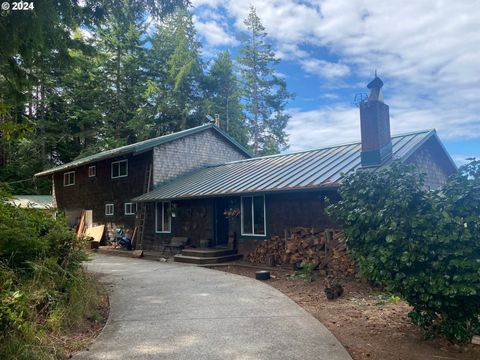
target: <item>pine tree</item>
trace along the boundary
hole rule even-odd
[[[153,135],[159,135],[184,129],[202,124],[205,120],[205,107],[201,85],[203,81],[203,66],[199,55],[200,45],[195,38],[195,32],[191,13],[180,9],[176,14],[167,18],[157,26],[150,39],[151,47],[149,57],[150,61],[148,67],[149,79],[146,91],[146,105],[140,112],[143,120],[154,133]]]
[[[281,60],[276,58],[271,46],[267,41],[267,34],[252,5],[249,15],[244,22],[248,30],[248,34],[242,37],[242,44],[237,61],[239,63],[242,82],[243,97],[245,113],[249,130],[251,146],[255,155],[261,155],[277,153],[286,148],[288,139],[285,130],[290,116],[284,112],[287,101],[293,97],[287,90],[285,80],[275,75],[275,67]]]
[[[113,14],[109,16],[104,24],[97,28],[95,36],[98,49],[100,53],[100,61],[99,66],[102,70],[100,87],[104,90],[101,100],[101,105],[104,111],[104,122],[102,132],[106,140],[114,146],[135,142],[137,138],[130,125],[144,101],[144,96],[147,79],[144,69],[146,65],[146,25],[141,14],[139,15],[130,7],[120,2]]]
[[[220,127],[232,136],[243,145],[247,146],[248,142],[248,133],[242,110],[241,97],[238,79],[234,71],[233,64],[229,51],[227,50],[219,53],[211,66],[205,81],[206,92],[205,97],[208,102],[208,112],[211,114],[219,115],[220,121]]]
[[[136,55],[144,51],[141,23],[150,15],[157,20],[173,12],[177,7],[186,5],[186,0],[89,0],[81,1],[59,0],[55,1],[38,1],[33,4],[36,9],[17,13],[3,12],[0,18],[0,31],[8,36],[4,37],[0,49],[0,182],[13,183],[12,191],[19,193],[47,192],[51,187],[46,179],[38,188],[31,179],[34,173],[58,163],[70,161],[80,154],[112,147],[127,141],[135,141],[136,135],[129,127],[129,120],[136,117],[146,85],[142,83],[142,57]],[[112,70],[112,49],[120,50],[120,86],[115,87],[115,74]],[[92,47],[75,35],[79,28],[89,30],[97,40]],[[101,33],[104,29],[111,36],[103,39],[114,41],[108,44],[103,43]],[[118,108],[112,105],[114,101],[122,105]]]

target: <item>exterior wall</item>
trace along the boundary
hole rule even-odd
[[[339,227],[328,218],[324,211],[326,206],[325,200],[326,192],[294,192],[286,194],[267,194],[265,199],[266,205],[266,225],[267,235],[262,237],[242,236],[240,227],[241,221],[240,216],[229,219],[228,240],[228,246],[232,247],[236,237],[239,253],[246,255],[260,242],[272,236],[279,236],[283,237],[285,233],[296,227],[318,228],[322,229]],[[153,203],[148,204],[145,233],[143,247],[145,249],[153,250],[158,249],[161,245],[169,242],[172,237],[189,237],[192,245],[199,248],[201,239],[212,239],[212,247],[215,243],[214,226],[215,222],[214,209],[215,199],[197,199],[199,200],[176,201],[176,217],[172,219],[172,232],[168,234],[155,234],[155,211]],[[226,198],[226,208],[240,208],[240,196]],[[339,199],[335,192],[329,192],[328,196],[334,201]],[[220,217],[224,209],[219,209]]]
[[[326,215],[325,210],[326,206],[325,197],[327,196],[333,201],[338,200],[338,195],[333,191],[326,193],[324,192],[295,192],[283,194],[267,194],[265,199],[266,213],[266,225],[267,237],[257,237],[239,236],[238,247],[240,253],[245,255],[254,249],[259,242],[274,236],[284,237],[285,233],[296,227],[318,228],[323,229],[339,227]],[[236,227],[235,231],[240,235],[240,216],[236,222]]]
[[[422,146],[408,159],[407,163],[415,165],[420,172],[425,174],[425,184],[432,189],[437,189],[445,185],[448,178],[453,172],[452,166],[447,163],[446,157],[442,148],[434,138],[431,138]]]
[[[154,148],[154,164],[153,181],[155,185],[163,181],[168,180],[180,175],[201,167],[220,164],[231,161],[239,160],[247,158],[245,154],[232,145],[214,130],[209,128],[209,130],[200,132]]]
[[[75,168],[75,184],[71,186],[63,186],[63,172],[54,174],[54,182],[55,198],[59,209],[65,210],[68,216],[72,217],[72,226],[82,210],[93,210],[93,224],[105,224],[108,231],[118,226],[125,227],[126,232],[132,234],[135,221],[135,215],[124,215],[124,203],[143,193],[143,189],[146,170],[152,158],[152,151],[135,156],[131,155],[104,160]],[[128,177],[111,179],[111,162],[128,158]],[[114,216],[105,215],[105,203],[114,203]],[[96,177],[88,177],[88,167],[96,165]]]
[[[201,240],[213,239],[213,200],[207,199],[195,200],[172,202],[176,208],[176,216],[172,218],[171,229],[171,233],[156,233],[155,228],[155,203],[147,203],[147,212],[143,245],[143,249],[153,250],[157,250],[164,244],[169,243],[172,237],[188,237],[190,240],[190,244],[199,247]]]

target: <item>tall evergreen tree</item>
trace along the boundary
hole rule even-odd
[[[144,69],[146,65],[146,49],[145,45],[146,25],[143,19],[143,14],[139,14],[127,4],[120,3],[108,18],[106,22],[96,29],[95,36],[101,59],[100,66],[102,70],[101,78],[103,93],[101,104],[104,110],[104,126],[102,134],[105,139],[114,145],[120,145],[124,143],[131,143],[137,140],[135,132],[130,129],[129,124],[135,117],[138,110],[144,101],[144,95],[147,81]]]
[[[136,136],[119,116],[128,111],[127,117],[135,116],[138,96],[132,99],[124,94],[144,94],[144,88],[137,91],[141,80],[136,81],[139,67],[134,63],[142,44],[140,20],[145,19],[148,14],[157,20],[189,2],[184,0],[86,0],[82,2],[65,0],[34,2],[34,10],[15,13],[2,11],[0,19],[0,31],[10,36],[5,37],[0,48],[0,181],[14,182],[13,192],[33,192],[38,191],[31,180],[24,182],[36,172],[52,165],[71,160],[81,152],[96,146],[95,151],[118,145],[118,135],[132,142]],[[100,29],[114,35],[124,34],[110,39],[130,40],[114,44],[102,44],[98,41],[89,48],[82,39],[74,35],[80,27],[87,28],[95,35]],[[104,51],[121,48],[123,44],[121,67],[123,76],[119,87],[111,86],[114,79],[107,56],[100,57],[90,50]],[[119,109],[111,105],[114,100],[124,105]],[[118,28],[112,30],[111,26],[116,16]],[[130,18],[139,20],[133,27]],[[110,120],[109,114],[114,114],[114,121]],[[49,189],[45,186],[43,192]]]
[[[166,19],[157,26],[150,39],[152,45],[150,50],[148,70],[149,76],[148,86],[146,90],[147,100],[146,106],[141,110],[142,120],[154,133],[150,135],[161,135],[168,132],[177,131],[199,125],[205,121],[205,109],[201,85],[203,81],[203,66],[199,55],[200,45],[195,38],[195,31],[191,13],[180,9],[176,14]]]
[[[250,135],[250,141],[255,155],[261,155],[277,153],[288,146],[288,140],[285,130],[290,116],[284,112],[287,101],[293,97],[287,90],[285,80],[275,75],[275,67],[281,60],[276,58],[271,46],[267,41],[267,34],[252,5],[249,15],[244,22],[248,30],[247,36],[242,36],[242,44],[237,61],[239,63],[242,82],[243,97],[245,113]]]
[[[208,101],[208,112],[211,114],[219,115],[221,128],[231,135],[244,146],[248,145],[248,132],[242,111],[241,96],[238,79],[235,73],[231,56],[229,51],[226,50],[219,53],[209,70],[206,80],[205,89],[206,89],[205,100]]]

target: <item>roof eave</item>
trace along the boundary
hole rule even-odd
[[[250,151],[240,144],[235,139],[213,124],[208,124],[184,130],[180,132],[164,135],[166,137],[170,136],[172,137],[162,141],[161,136],[156,143],[153,138],[145,141],[147,142],[151,139],[151,143],[145,144],[142,142],[137,143],[138,145],[132,143],[132,146],[122,150],[122,147],[118,148],[119,150],[112,149],[111,152],[101,155],[103,153],[98,153],[99,156],[83,161],[80,159],[37,173],[33,176],[38,177],[51,175],[58,172],[61,172],[103,160],[109,159],[115,157],[131,154],[135,155],[143,153],[150,150],[155,147],[187,136],[207,130],[212,129],[214,130],[222,136],[242,153],[246,156],[250,158],[253,156]],[[174,136],[175,134],[179,134],[179,136]]]
[[[141,195],[135,198],[131,199],[133,202],[142,203],[165,201],[195,200],[205,199],[209,198],[232,197],[253,195],[258,194],[283,194],[299,192],[326,191],[334,191],[338,189],[341,185],[341,183],[326,183],[323,185],[309,187],[289,188],[280,189],[258,190],[254,190],[238,192],[226,193],[216,193],[205,195],[201,195],[197,196],[189,194],[184,196],[174,197],[162,197],[147,199],[142,199],[143,195]]]

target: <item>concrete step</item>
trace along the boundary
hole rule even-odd
[[[224,248],[215,248],[203,249],[193,248],[191,249],[185,249],[181,251],[181,254],[185,256],[196,257],[218,257],[222,256],[233,255],[237,253],[237,251],[235,250]]]
[[[234,261],[241,259],[243,255],[235,254],[226,255],[222,256],[208,257],[187,256],[182,254],[178,254],[174,256],[174,261],[177,262],[189,263],[198,264],[212,264],[225,262]]]

